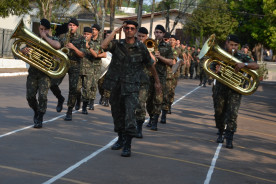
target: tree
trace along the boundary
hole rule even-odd
[[[29,0],[1,0],[0,5],[0,17],[6,17],[10,15],[21,15],[27,13],[30,9],[29,4]]]
[[[143,4],[143,0],[139,0],[138,6],[137,17],[138,26],[140,27],[142,22],[142,12]]]
[[[229,5],[223,0],[203,0],[193,12],[191,16],[187,18],[187,22],[184,28],[187,34],[188,33],[193,33],[194,36],[199,37],[200,37],[201,42],[203,39],[203,37],[208,37],[215,32],[216,36],[216,42],[217,40],[219,44],[220,43],[225,40],[227,36],[231,33],[234,33],[238,25],[238,22],[233,18],[231,13],[232,12],[228,11]],[[199,45],[200,46],[202,46],[202,42]]]
[[[230,3],[230,7],[235,17],[239,22],[239,26],[236,32],[242,39],[243,42],[252,45],[260,43],[267,47],[271,48],[272,50],[276,51],[276,5],[275,0],[250,0],[236,1],[232,0],[228,3]]]

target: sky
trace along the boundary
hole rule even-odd
[[[148,5],[152,3],[152,0],[144,0],[143,3],[144,4],[148,4]],[[155,0],[155,2],[160,2],[162,0]]]

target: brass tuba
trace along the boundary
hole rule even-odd
[[[240,72],[235,72],[235,65],[242,62],[230,54],[225,51],[215,44],[215,33],[208,38],[203,47],[201,51],[198,56],[200,60],[205,55],[209,57],[204,63],[203,69],[211,76],[223,84],[243,95],[250,95],[254,93],[257,89],[259,84],[259,78],[257,72],[253,70],[246,68],[242,68]],[[222,66],[219,73],[213,72],[211,68],[212,63]]]
[[[50,77],[55,78],[59,78],[65,75],[69,68],[70,63],[68,58],[66,54],[59,50],[57,50],[52,47],[45,41],[37,36],[32,32],[26,28],[23,22],[23,18],[21,20],[12,34],[11,38],[20,38],[14,42],[12,46],[12,50],[13,54],[27,63],[48,75]],[[22,53],[20,47],[23,43],[25,45],[31,50],[26,55]]]

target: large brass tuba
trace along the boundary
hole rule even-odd
[[[201,51],[198,56],[200,60],[205,55],[209,57],[204,63],[203,69],[211,76],[223,84],[243,95],[250,95],[254,93],[257,89],[259,84],[259,78],[257,72],[253,70],[246,68],[242,68],[240,72],[235,72],[235,65],[242,62],[230,54],[225,51],[215,44],[215,33],[209,37],[209,38],[205,43]],[[216,64],[221,66],[219,73],[212,71],[211,67],[212,63]]]
[[[52,47],[45,41],[37,36],[32,32],[26,28],[24,24],[22,18],[12,35],[11,38],[20,38],[14,42],[12,46],[12,51],[14,55],[20,58],[27,63],[48,75],[50,77],[55,78],[59,78],[65,75],[69,68],[69,60],[66,54],[59,50],[57,50]],[[30,52],[25,55],[21,51],[20,46],[23,44],[30,48]]]

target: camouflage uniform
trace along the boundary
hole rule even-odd
[[[152,119],[154,127],[150,128],[153,130],[157,130],[157,126],[158,118],[161,112],[163,100],[163,93],[166,92],[166,82],[167,70],[167,66],[164,62],[160,61],[157,61],[155,66],[160,82],[162,86],[162,93],[158,95],[156,94],[154,85],[155,81],[153,77],[151,75],[150,79],[150,83],[148,96],[147,103],[147,112],[148,112],[151,119],[149,123],[148,126],[151,126],[151,121]],[[161,41],[158,46],[158,50],[159,50],[161,56],[165,57],[167,59],[173,59],[173,55],[172,50],[170,44],[167,43],[163,41]]]
[[[139,90],[140,86],[141,74],[145,65],[151,66],[153,63],[150,56],[148,51],[144,44],[136,40],[134,44],[127,44],[124,39],[119,41],[115,40],[111,41],[107,49],[109,51],[112,53],[112,59],[104,81],[103,87],[111,92],[110,100],[112,115],[115,127],[114,128],[115,132],[123,133],[129,136],[136,136],[136,118],[135,113],[138,103]]]
[[[189,50],[185,49],[183,50],[182,51],[182,55],[185,53],[187,57],[188,58],[184,60],[184,57],[183,60],[183,65],[182,65],[180,70],[181,74],[181,78],[182,77],[188,78],[189,68],[188,52],[188,51]]]
[[[204,62],[205,62],[207,58],[205,55],[202,59],[201,57],[199,64],[200,68],[199,80],[200,78],[200,86],[202,83],[205,87],[207,80],[207,75],[204,69],[203,68]]]
[[[76,102],[77,94],[77,88],[80,71],[80,63],[82,59],[82,58],[77,55],[74,50],[69,49],[69,53],[68,55],[70,62],[71,65],[68,71],[69,79],[69,92],[67,104],[68,108],[73,109],[74,106]],[[70,43],[71,43],[77,48],[81,51],[85,53],[85,38],[81,35],[77,33],[74,33],[74,34],[70,36]],[[67,36],[65,36],[62,40],[62,46],[64,46],[66,39]]]
[[[172,88],[169,95],[169,111],[170,109],[170,108],[174,100],[175,92],[175,87],[176,89],[178,79],[180,75],[180,70],[181,66],[180,64],[178,68],[173,75],[172,86]],[[174,57],[177,61],[177,58],[180,58],[181,60],[182,54],[181,49],[177,48],[175,48],[174,50],[173,48]]]
[[[94,79],[91,88],[91,94],[90,99],[94,100],[96,97],[98,81],[101,75],[101,62],[102,64],[101,58],[94,58],[93,63],[93,67],[92,67],[94,71],[93,72],[93,77]],[[99,36],[98,36],[96,40],[91,40],[91,45],[90,45],[93,50],[98,53],[98,51],[102,48],[100,47],[101,43],[101,40]]]
[[[91,91],[92,83],[94,83],[93,73],[94,75],[94,73],[92,61],[95,59],[89,50],[90,49],[86,49],[84,58],[82,58],[80,65],[80,71],[78,83],[78,87],[77,88],[78,94],[82,96],[82,101],[88,103],[89,100],[91,95]]]
[[[192,79],[193,78],[195,65],[196,60],[194,59],[195,51],[189,50],[188,52],[192,57],[191,56],[189,71],[190,75],[190,79]]]
[[[215,116],[216,126],[219,130],[223,130],[225,126],[227,124],[226,131],[232,132],[235,132],[237,128],[237,122],[236,122],[241,101],[242,95],[223,84],[217,81],[216,80],[216,84],[214,87],[213,95],[213,99],[215,111]],[[254,62],[250,57],[244,54],[239,53],[235,53],[234,57],[235,57],[241,61],[250,63]]]
[[[199,53],[197,52],[199,51],[195,51],[193,54],[194,62],[194,66],[196,74],[195,79],[198,79],[200,74],[200,68],[199,59],[197,57]]]
[[[29,105],[35,112],[40,112],[44,114],[46,112],[47,106],[47,95],[51,84],[51,80],[49,76],[37,69],[31,66],[30,67],[28,71],[30,73],[28,74],[27,79],[26,85],[27,89],[26,97]],[[59,41],[59,39],[55,37],[47,36],[53,40]],[[37,92],[39,93],[38,96],[38,103],[36,97]]]
[[[47,106],[47,97],[48,91],[50,87],[51,82],[50,77],[45,74],[39,70],[31,66],[30,67],[28,71],[29,73],[27,77],[26,87],[27,91],[26,96],[29,106],[36,112],[40,112],[44,114],[46,112]],[[38,100],[37,102],[36,95],[38,92]]]
[[[103,83],[105,78],[105,74],[103,77],[98,80],[98,84],[99,92],[101,96],[101,97],[109,99],[110,97],[110,91],[107,90],[103,88]]]

